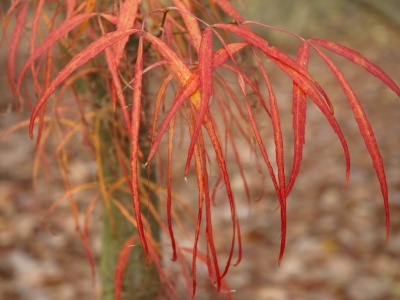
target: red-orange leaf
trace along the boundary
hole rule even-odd
[[[182,82],[186,82],[179,94],[176,97],[173,104],[163,122],[149,152],[148,161],[150,161],[158,147],[159,144],[164,133],[167,128],[170,121],[181,105],[185,100],[197,90],[199,85],[198,72],[194,72],[193,74],[189,75],[189,79]],[[223,48],[217,51],[213,54],[212,69],[214,70],[225,62],[230,56],[227,51],[231,51],[231,55],[243,48],[248,43],[232,43]],[[178,67],[183,64],[184,68],[188,68],[182,63],[175,67],[170,66],[178,78],[186,76],[186,71],[183,73]],[[161,52],[162,55],[167,59],[164,55],[168,56],[168,52]],[[191,72],[188,69],[187,72]],[[178,61],[180,59],[177,57]]]
[[[364,57],[359,53],[351,49],[336,43],[324,40],[318,39],[312,39],[308,40],[312,43],[315,43],[344,57],[367,70],[368,72],[382,80],[384,83],[400,96],[400,88],[396,84],[384,71]]]
[[[220,6],[222,10],[228,14],[231,17],[236,20],[240,22],[243,22],[244,19],[232,5],[228,0],[212,0],[212,1]]]
[[[70,31],[78,25],[89,18],[96,15],[94,14],[80,14],[65,21],[59,26],[50,33],[45,39],[35,50],[28,59],[23,67],[18,79],[17,86],[17,92],[19,91],[23,76],[28,68],[34,61],[37,58],[47,49],[52,46]]]
[[[31,138],[33,138],[33,130],[34,122],[38,113],[50,95],[54,92],[55,88],[67,78],[72,72],[102,51],[106,48],[117,42],[117,41],[138,31],[139,30],[132,29],[130,30],[122,31],[118,31],[106,34],[90,45],[84,50],[71,59],[71,61],[61,70],[53,81],[49,85],[43,93],[37,103],[32,113],[30,121],[29,132]]]
[[[349,179],[350,171],[350,157],[348,148],[347,143],[341,130],[341,129],[334,116],[325,104],[321,96],[310,83],[308,80],[291,68],[277,60],[271,58],[287,75],[291,77],[296,84],[305,92],[318,107],[325,116],[332,127],[338,136],[343,148],[345,156],[346,164],[346,171],[344,187],[345,185],[346,187]]]
[[[115,272],[114,283],[115,295],[114,293],[115,298],[113,299],[118,300],[120,299],[120,298],[122,287],[122,282],[124,274],[124,272],[130,253],[135,242],[137,238],[138,237],[134,236],[125,241],[119,254]]]
[[[199,26],[197,20],[192,16],[187,13],[192,13],[191,12],[190,7],[186,7],[188,6],[181,0],[173,0],[174,5],[182,10],[188,12],[186,13],[181,11],[180,12],[181,15],[183,20],[192,40],[194,47],[195,48],[197,53],[199,52],[201,40],[201,35]]]
[[[288,66],[294,70],[308,79],[318,90],[323,96],[327,104],[332,112],[334,111],[333,106],[330,101],[329,97],[316,80],[309,75],[307,71],[303,68],[294,60],[289,56],[277,48],[269,46],[267,41],[266,41],[246,28],[245,27],[229,24],[214,24],[213,27],[227,30],[241,37],[251,44],[260,49],[263,53],[269,57],[274,61],[279,61],[284,64]],[[280,66],[281,64],[277,65],[282,69]]]
[[[314,45],[311,42],[310,44],[323,59],[329,67],[339,82],[346,96],[353,111],[355,119],[359,127],[360,132],[364,140],[373,162],[380,185],[383,198],[386,220],[386,243],[389,241],[390,221],[388,197],[388,191],[385,172],[382,158],[371,126],[360,103],[358,98],[340,70],[325,54]]]
[[[279,194],[278,196],[280,204],[281,218],[281,241],[280,252],[278,260],[279,264],[282,259],[285,248],[286,236],[286,194],[285,189],[286,185],[285,183],[284,160],[284,152],[282,134],[280,123],[279,112],[275,95],[273,91],[272,86],[264,68],[254,48],[253,47],[253,51],[255,55],[259,68],[261,71],[267,86],[269,94],[270,111],[274,134],[274,138],[276,157],[276,161],[278,169]]]
[[[131,29],[135,23],[138,7],[142,0],[125,0],[121,7],[120,15],[118,20],[117,29],[121,31],[122,30]],[[128,37],[127,37],[116,43],[115,48],[114,56],[116,65],[118,67],[124,51],[126,43],[128,42]]]
[[[141,114],[142,79],[143,69],[143,38],[140,36],[137,53],[137,59],[135,69],[135,76],[133,97],[131,125],[131,147],[130,162],[131,172],[132,194],[132,198],[134,210],[136,217],[138,234],[140,238],[146,260],[146,265],[148,266],[150,262],[150,257],[145,234],[142,221],[140,203],[138,164],[139,138],[139,133]]]
[[[286,188],[286,196],[288,196],[293,186],[299,172],[300,168],[300,164],[302,159],[303,147],[305,143],[305,136],[306,114],[306,95],[304,91],[293,81],[293,99],[292,108],[293,120],[294,142],[294,153],[292,169],[290,176],[289,181]],[[309,57],[308,43],[304,42],[298,50],[297,59],[300,65],[301,65],[307,70]]]
[[[191,158],[193,154],[194,145],[196,144],[206,112],[207,112],[209,104],[209,100],[212,94],[213,85],[212,82],[212,53],[212,27],[208,27],[204,30],[203,34],[200,47],[198,69],[201,100],[200,108],[199,109],[196,123],[189,148],[185,171],[185,175],[187,174],[190,164]]]
[[[11,89],[15,92],[13,88],[14,84],[15,76],[15,62],[17,51],[21,38],[22,33],[26,20],[26,14],[27,16],[29,2],[25,2],[20,6],[22,6],[18,12],[17,21],[12,34],[12,38],[10,43],[8,61],[8,74],[10,81]],[[17,89],[18,92],[18,86]]]

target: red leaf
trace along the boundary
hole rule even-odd
[[[88,24],[88,20],[84,20],[86,21],[83,21],[79,28],[78,32],[75,34],[74,38],[70,44],[69,47],[72,48],[72,47],[77,41],[80,37],[86,28],[87,24]],[[94,9],[96,2],[96,0],[86,0],[85,3],[85,8],[84,13],[87,14],[92,13]]]
[[[139,30],[132,29],[130,30],[122,31],[118,31],[106,34],[90,45],[84,50],[71,59],[71,61],[61,70],[53,81],[49,85],[43,93],[36,105],[32,113],[30,121],[29,132],[31,138],[33,138],[33,130],[34,122],[39,111],[46,101],[50,95],[54,92],[55,88],[67,78],[72,72],[102,51],[113,44],[121,39],[138,31]]]
[[[244,19],[243,18],[238,12],[231,4],[228,0],[212,0],[212,1],[220,6],[222,10],[228,14],[231,17],[236,20],[240,22],[243,22]]]
[[[388,191],[385,172],[382,158],[371,126],[360,103],[358,98],[340,70],[325,54],[314,45],[311,42],[310,44],[326,63],[339,82],[346,96],[353,111],[355,119],[359,127],[360,132],[364,140],[373,162],[380,185],[383,198],[386,220],[386,243],[388,243],[390,227],[390,219],[388,197]]]
[[[121,7],[120,15],[118,21],[117,28],[120,32],[122,30],[131,29],[134,25],[139,5],[141,2],[141,0],[125,0]],[[128,42],[128,36],[117,43],[114,48],[114,57],[117,68],[118,67],[124,51],[126,43]]]
[[[298,85],[293,81],[293,102],[292,106],[293,120],[294,142],[294,154],[292,170],[290,176],[289,181],[286,188],[286,196],[288,196],[293,186],[299,172],[300,168],[300,164],[302,159],[303,147],[305,143],[305,136],[306,114],[306,95]],[[297,60],[307,71],[309,56],[308,43],[304,42],[301,46],[298,51]]]
[[[173,139],[174,131],[175,117],[172,119],[170,123],[168,135],[168,164],[167,187],[167,218],[168,226],[171,242],[173,253],[173,255],[171,259],[172,261],[176,261],[177,257],[175,240],[174,235],[172,224],[172,169]]]
[[[118,257],[115,273],[114,282],[115,296],[114,300],[119,300],[120,298],[122,286],[122,282],[124,274],[124,272],[132,247],[135,242],[136,238],[138,237],[134,236],[130,238],[129,238],[123,245]]]
[[[110,48],[105,48],[105,52],[108,69],[111,73],[112,83],[114,85],[116,94],[121,108],[124,121],[126,128],[131,128],[131,123],[127,108],[127,107],[124,95],[119,77],[118,72],[118,68],[116,63],[115,58]],[[103,26],[101,22],[99,21],[100,28],[103,35],[105,34]],[[114,110],[116,106],[115,100],[111,102]],[[131,131],[127,130],[130,137],[131,135]]]
[[[279,193],[278,195],[280,204],[281,218],[281,241],[280,252],[278,262],[279,264],[282,259],[285,248],[286,236],[286,194],[285,189],[286,185],[285,183],[284,160],[284,149],[283,144],[282,133],[280,123],[279,112],[275,95],[273,91],[272,86],[264,68],[254,48],[253,47],[253,51],[255,55],[259,68],[261,71],[267,86],[269,94],[270,111],[274,134],[274,139],[276,155],[276,161],[278,169]]]
[[[310,76],[307,71],[303,68],[295,61],[289,56],[281,51],[277,48],[268,46],[268,42],[252,32],[248,29],[244,27],[239,26],[230,24],[214,24],[213,27],[222,29],[227,30],[241,37],[251,44],[255,46],[260,49],[263,53],[269,57],[274,61],[279,61],[284,64],[288,66],[300,74],[307,78],[318,90],[323,96],[332,113],[334,110],[329,98],[326,93],[315,79]],[[281,64],[277,65],[280,66]]]
[[[163,135],[170,121],[181,105],[184,101],[198,89],[199,85],[198,72],[194,72],[193,74],[189,75],[189,79],[181,81],[180,78],[184,79],[186,75],[186,71],[190,72],[187,68],[183,62],[175,67],[171,67],[174,73],[175,73],[183,87],[182,89],[175,99],[173,104],[163,122],[149,152],[149,155],[147,161],[150,161],[154,154],[157,149]],[[213,54],[212,69],[214,70],[225,62],[230,56],[227,51],[227,49],[233,54],[243,48],[248,43],[233,43],[228,45],[227,44],[227,48],[223,48],[217,51]],[[164,55],[168,56],[168,52],[161,52],[161,53],[167,61],[167,59]],[[186,70],[182,71],[179,67],[183,65]],[[169,63],[173,63],[172,59]],[[180,61],[179,57],[176,58]]]
[[[339,125],[336,120],[334,116],[325,104],[319,93],[315,89],[310,83],[310,82],[298,73],[291,68],[287,66],[275,59],[271,58],[287,75],[291,77],[296,84],[305,92],[318,107],[325,116],[332,127],[338,136],[343,148],[345,156],[346,164],[346,171],[344,187],[345,185],[346,187],[349,179],[350,171],[350,157],[348,148],[347,143],[341,130]]]
[[[185,170],[185,175],[186,175],[190,166],[191,158],[193,154],[194,146],[196,144],[201,128],[205,115],[208,109],[209,104],[209,100],[212,94],[213,85],[212,82],[212,54],[212,28],[208,27],[204,30],[203,34],[200,47],[198,69],[201,100],[200,108],[199,109],[196,123],[193,134],[191,138],[191,142],[189,147]]]
[[[181,16],[190,35],[195,49],[196,49],[197,54],[199,52],[201,40],[201,34],[199,26],[197,20],[192,16],[187,13],[192,13],[191,12],[190,7],[189,7],[181,0],[173,0],[174,5],[182,10],[188,12],[186,13],[181,11],[180,12]]]
[[[152,145],[153,143],[154,137],[155,135],[158,118],[159,110],[161,106],[161,102],[165,94],[167,88],[169,84],[174,77],[174,74],[169,74],[164,80],[159,89],[157,93],[154,110],[153,116],[153,120],[151,133],[151,137],[150,139]]]
[[[29,2],[24,2],[21,6],[20,10],[18,11],[18,15],[16,23],[14,29],[12,33],[12,38],[10,43],[8,61],[8,75],[10,80],[10,84],[12,89],[15,94],[16,91],[12,88],[14,87],[15,73],[15,61],[19,44],[21,39],[22,32],[26,21],[26,14],[27,16]],[[18,92],[18,86],[17,89]]]
[[[368,72],[382,80],[384,83],[400,96],[400,89],[395,83],[384,71],[364,57],[359,53],[351,49],[336,43],[328,41],[317,39],[311,39],[309,40],[311,43],[315,43],[339,55],[344,57],[367,70]]]
[[[58,27],[51,32],[44,40],[35,50],[28,59],[23,67],[18,79],[17,86],[17,92],[19,91],[23,76],[28,68],[34,61],[37,58],[47,49],[53,45],[75,27],[84,21],[91,17],[97,14],[80,14],[65,21]]]
[[[133,104],[131,122],[131,149],[130,160],[131,172],[132,194],[132,198],[134,210],[136,217],[138,234],[143,248],[147,267],[150,262],[149,252],[141,216],[140,198],[138,178],[139,178],[138,170],[139,132],[141,116],[142,79],[143,69],[143,38],[140,36],[137,53],[137,59],[135,69],[135,76],[133,98]]]

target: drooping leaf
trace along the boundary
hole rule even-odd
[[[120,14],[118,19],[117,30],[123,30],[131,29],[134,25],[136,18],[137,13],[141,0],[126,0],[122,3]],[[116,66],[118,67],[120,63],[121,58],[122,58],[126,43],[128,42],[128,36],[117,43],[114,48],[114,57]]]
[[[139,138],[139,132],[141,116],[142,81],[143,67],[143,38],[140,37],[138,46],[136,63],[135,68],[135,75],[131,123],[131,143],[130,164],[131,172],[132,194],[133,207],[136,217],[138,234],[143,248],[147,267],[150,262],[149,250],[148,249],[147,242],[143,226],[142,219],[139,188],[138,160]]]
[[[390,228],[390,218],[388,196],[388,191],[386,177],[383,162],[375,137],[373,130],[361,105],[355,93],[338,67],[320,50],[314,45],[310,43],[313,48],[327,64],[339,82],[346,96],[353,111],[355,119],[359,127],[360,132],[363,138],[372,160],[380,185],[383,198],[386,221],[386,243],[388,243]]]
[[[284,150],[282,134],[282,129],[281,131],[279,112],[275,95],[273,91],[272,86],[265,70],[259,58],[257,53],[253,47],[254,53],[260,70],[263,76],[268,89],[271,119],[273,128],[276,158],[276,161],[278,169],[279,195],[278,196],[280,204],[281,218],[281,241],[280,252],[278,262],[279,264],[281,262],[285,248],[286,238],[286,194],[285,190],[286,186],[285,182],[284,161]]]
[[[286,188],[286,196],[288,196],[293,186],[299,172],[300,168],[300,164],[302,159],[303,147],[305,143],[305,136],[306,114],[306,95],[298,85],[293,81],[293,100],[292,107],[293,121],[294,143],[294,153],[292,169],[290,176],[289,181]],[[307,70],[309,57],[308,43],[304,42],[300,47],[298,51],[297,57],[297,61]]]
[[[8,75],[11,88],[14,93],[16,92],[14,89],[15,73],[16,75],[15,68],[15,62],[18,48],[20,43],[23,30],[26,21],[26,17],[28,10],[29,2],[25,2],[21,4],[21,8],[19,9],[17,18],[16,23],[14,29],[12,33],[12,37],[9,48],[8,63]]]
[[[192,14],[190,7],[189,7],[181,0],[173,0],[174,5],[184,11],[180,11],[181,16],[190,35],[193,45],[196,50],[197,53],[199,53],[200,46],[201,42],[201,34],[199,26],[197,20],[192,16],[188,13]],[[190,3],[187,4],[190,5]]]
[[[175,122],[175,118],[173,118],[170,123],[168,134],[168,163],[167,186],[167,219],[169,232],[173,254],[171,260],[176,262],[177,257],[175,240],[172,223],[172,164],[173,146],[174,126]]]
[[[52,46],[70,31],[78,25],[89,18],[95,16],[95,14],[80,14],[65,21],[59,26],[53,30],[51,32],[44,40],[35,50],[28,59],[25,63],[24,67],[22,69],[18,78],[17,85],[17,92],[19,91],[23,76],[28,68],[34,61],[36,59],[45,51]]]
[[[207,27],[204,31],[202,36],[199,54],[199,63],[198,67],[199,85],[200,90],[201,102],[200,107],[198,111],[197,119],[193,134],[191,138],[191,142],[189,147],[185,170],[185,175],[186,175],[190,166],[190,163],[193,152],[194,146],[197,141],[205,115],[208,109],[209,104],[209,100],[212,94],[213,85],[212,82],[212,53],[212,27]]]
[[[87,19],[83,21],[79,28],[77,33],[75,34],[74,38],[70,44],[69,47],[72,48],[72,47],[78,40],[82,34],[85,30],[88,23],[88,19]],[[85,3],[86,4],[85,7],[84,13],[87,14],[92,13],[94,9],[96,2],[96,0],[86,0]]]
[[[157,149],[163,135],[170,121],[179,108],[185,100],[195,93],[199,86],[198,72],[194,72],[193,74],[189,75],[189,79],[183,80],[186,76],[186,70],[184,75],[178,68],[183,65],[181,63],[175,67],[171,67],[179,81],[184,84],[179,94],[176,96],[173,104],[160,127],[156,138],[155,138],[151,148],[149,152],[148,161],[150,161],[154,154]],[[227,45],[227,48],[223,48],[217,51],[213,54],[213,58],[212,69],[215,70],[219,66],[223,64],[230,56],[228,54],[226,49],[232,53],[232,54],[238,51],[248,44],[246,43],[235,43]],[[195,107],[199,103],[194,103]],[[174,63],[173,59],[170,63]],[[166,52],[165,55],[169,55]],[[187,66],[183,64],[185,67]],[[183,81],[179,80],[182,79]]]
[[[115,57],[112,52],[110,48],[105,48],[105,52],[108,69],[111,73],[112,83],[115,89],[116,95],[118,97],[114,98],[118,100],[121,108],[124,121],[126,128],[131,128],[131,122],[128,111],[126,108],[127,107],[125,99],[120,80],[118,74],[118,69]],[[103,26],[100,20],[99,21],[100,28],[103,35],[105,34]],[[116,106],[115,100],[111,102],[114,110],[115,110]],[[128,130],[128,135],[132,134],[130,130]]]
[[[384,71],[364,57],[359,53],[351,49],[336,43],[324,40],[318,39],[310,39],[309,42],[317,44],[339,55],[344,57],[367,70],[367,71],[381,80],[399,96],[400,96],[400,88],[396,84]]]
[[[345,177],[344,186],[347,186],[350,174],[350,156],[347,144],[342,131],[334,116],[329,109],[325,104],[321,96],[313,87],[308,80],[298,73],[291,68],[275,59],[271,58],[288,76],[292,78],[295,83],[300,87],[303,92],[310,96],[311,100],[314,102],[324,115],[326,117],[332,128],[338,136],[343,148],[346,162],[346,170]]]
[[[115,300],[119,300],[121,295],[123,278],[126,265],[133,246],[137,238],[137,236],[133,236],[126,240],[122,247],[118,257],[115,273],[114,280],[114,298]]]
[[[328,96],[317,81],[309,75],[307,71],[303,68],[294,60],[289,56],[277,48],[269,46],[267,41],[266,41],[246,28],[245,27],[229,24],[214,24],[213,27],[222,29],[227,30],[239,36],[244,39],[249,43],[258,48],[273,61],[278,61],[282,63],[277,66],[284,64],[288,66],[303,76],[306,77],[309,82],[308,85],[312,84],[323,96],[326,103],[330,109],[333,114],[334,110],[333,106]]]
[[[32,113],[30,121],[29,132],[31,138],[33,138],[33,130],[34,122],[38,113],[50,95],[54,92],[55,88],[67,78],[72,72],[102,51],[106,48],[110,46],[115,43],[121,39],[138,31],[139,30],[132,29],[130,30],[122,31],[118,31],[106,34],[90,45],[84,50],[71,59],[71,61],[61,70],[53,81],[49,85],[43,93],[37,103]]]
[[[222,10],[228,14],[231,17],[236,20],[240,22],[243,22],[244,19],[243,18],[238,12],[235,8],[230,2],[229,0],[212,0],[212,1],[220,6]]]

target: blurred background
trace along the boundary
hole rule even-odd
[[[385,165],[388,184],[392,224],[389,244],[385,245],[385,222],[382,198],[376,174],[345,96],[327,67],[314,53],[310,58],[310,72],[328,92],[335,107],[335,115],[348,141],[351,157],[351,174],[348,188],[343,191],[345,169],[343,152],[337,137],[321,113],[308,100],[306,139],[302,165],[298,179],[288,200],[288,228],[286,252],[280,268],[277,263],[279,250],[280,222],[276,196],[268,177],[260,178],[253,165],[244,163],[245,171],[252,196],[262,194],[263,183],[266,195],[263,199],[248,206],[240,176],[234,172],[231,179],[238,203],[243,243],[243,259],[240,265],[231,269],[226,279],[236,299],[275,300],[298,299],[353,299],[357,300],[400,299],[400,99],[385,85],[362,69],[335,55],[329,55],[341,69],[359,97],[374,130]],[[36,195],[32,184],[33,150],[34,144],[29,138],[26,127],[0,139],[0,300],[97,299],[99,285],[94,286],[82,241],[77,236],[73,219],[67,204],[63,204],[47,219],[52,225],[52,234],[42,228],[39,221],[44,212],[64,191],[61,183],[47,178],[39,179]],[[247,20],[254,20],[294,32],[305,38],[317,38],[331,40],[356,50],[383,69],[399,86],[400,82],[400,5],[397,0],[374,1],[366,0],[341,1],[297,0],[234,1]],[[291,81],[278,72],[271,77],[279,103],[286,146],[287,175],[291,169],[292,147]],[[3,44],[1,49],[0,90],[0,132],[28,117],[27,113],[17,114],[14,110],[5,72],[7,49]],[[230,240],[230,215],[226,205],[219,205],[214,210],[214,230],[217,236],[216,245],[222,257],[228,252]],[[70,178],[73,183],[94,181],[96,169],[93,158],[82,149],[82,154],[71,159]],[[281,33],[254,27],[255,32],[263,35],[270,43],[294,57],[299,43],[293,38]],[[101,208],[97,207],[91,217],[90,232],[92,249],[97,262],[100,252],[100,226]],[[215,291],[206,280],[200,285],[195,299],[226,299],[226,295],[215,296]],[[185,184],[177,181],[175,189],[183,198],[190,198],[195,192],[195,179]],[[250,160],[248,151],[240,151],[241,159],[245,162]],[[228,157],[228,163],[234,164],[234,157]],[[237,140],[237,146],[244,145],[243,141]]]

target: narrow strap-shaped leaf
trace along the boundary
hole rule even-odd
[[[158,118],[159,112],[161,105],[162,100],[165,94],[167,88],[169,84],[174,77],[174,74],[169,74],[163,81],[157,93],[156,97],[154,110],[153,115],[153,120],[150,140],[152,145],[155,135]]]
[[[115,272],[114,281],[114,298],[115,300],[119,300],[121,295],[122,287],[122,282],[126,265],[127,264],[130,253],[137,238],[136,236],[133,236],[126,240],[121,249],[118,258]]]
[[[299,172],[300,168],[300,164],[302,159],[303,147],[305,143],[305,136],[306,114],[306,95],[298,85],[293,81],[293,100],[292,107],[293,121],[294,143],[294,153],[292,169],[290,176],[289,181],[286,188],[286,196],[288,196],[293,186]],[[303,42],[298,51],[297,57],[297,61],[307,70],[309,57],[308,42]]]
[[[150,161],[154,154],[157,149],[163,135],[172,117],[177,111],[185,100],[195,93],[199,86],[198,72],[197,71],[192,74],[189,74],[189,79],[183,80],[184,76],[186,76],[186,70],[185,74],[181,73],[179,67],[183,65],[186,69],[188,67],[182,63],[175,67],[171,67],[176,76],[180,82],[183,86],[179,94],[176,96],[173,104],[160,127],[156,138],[155,138],[151,148],[149,152],[148,161]],[[227,45],[227,48],[223,48],[215,52],[213,56],[212,70],[214,70],[225,62],[230,56],[227,52],[227,49],[233,54],[243,48],[248,43],[235,43]],[[163,55],[168,55],[167,53],[159,52]],[[173,60],[169,62],[169,63],[173,63]],[[180,60],[178,56],[177,59]],[[190,71],[187,69],[188,73]],[[166,60],[168,59],[164,57]]]
[[[272,88],[269,78],[259,58],[257,53],[253,47],[254,53],[260,70],[263,76],[268,89],[271,118],[274,134],[274,138],[276,157],[276,161],[278,169],[279,194],[278,197],[280,202],[281,220],[281,241],[280,252],[278,260],[279,264],[282,259],[285,248],[286,238],[286,194],[285,189],[286,185],[285,183],[284,160],[284,150],[282,134],[280,122],[279,112],[275,95]]]
[[[78,31],[74,37],[73,41],[71,42],[69,46],[70,48],[75,44],[82,34],[86,28],[87,24],[88,24],[88,20],[84,20],[80,26]],[[84,12],[85,14],[92,13],[94,9],[96,2],[96,0],[86,0],[86,4]]]
[[[66,0],[66,19],[72,18],[71,17],[73,12],[76,5],[76,0]]]
[[[174,132],[175,116],[170,123],[168,134],[168,161],[167,184],[167,218],[168,226],[171,242],[172,247],[173,255],[171,259],[172,261],[176,261],[177,257],[175,240],[174,235],[172,224],[172,166],[173,144],[173,138]]]
[[[51,32],[35,50],[30,56],[27,60],[19,75],[17,83],[17,92],[19,91],[23,76],[28,68],[34,61],[36,59],[47,49],[53,45],[58,41],[70,31],[78,25],[89,18],[94,16],[97,14],[80,14],[69,19],[65,21],[59,26],[53,30]]]
[[[295,71],[291,68],[275,59],[271,58],[288,76],[292,78],[295,83],[306,93],[317,106],[321,111],[327,119],[333,129],[338,136],[343,148],[346,162],[346,172],[345,177],[344,186],[347,186],[350,174],[350,156],[346,140],[337,121],[334,116],[325,104],[321,96],[310,83],[307,79]]]
[[[243,18],[238,12],[235,8],[230,2],[229,0],[212,0],[212,1],[220,6],[222,10],[228,14],[231,17],[236,20],[240,22],[243,22],[244,19]]]
[[[204,125],[207,131],[214,149],[216,156],[217,162],[219,166],[221,173],[222,177],[224,181],[231,212],[232,226],[233,233],[232,234],[232,242],[228,258],[225,269],[221,278],[225,276],[228,271],[230,266],[236,238],[236,231],[238,227],[237,223],[238,223],[236,208],[233,193],[231,188],[230,181],[227,169],[226,164],[221,146],[217,136],[215,130],[211,117],[209,113],[206,113]]]
[[[164,58],[168,63],[181,85],[184,85],[185,83],[191,75],[191,73],[188,67],[178,55],[166,44],[154,35],[148,34],[144,34],[143,37],[151,43]]]
[[[191,13],[191,9],[181,0],[173,0],[174,5],[182,10],[187,12],[187,13],[180,11],[181,16],[189,33],[197,53],[199,52],[201,41],[201,34],[199,26],[197,21],[194,17],[189,15],[188,13]]]
[[[367,70],[367,71],[381,80],[399,96],[400,96],[400,88],[396,84],[384,71],[364,57],[359,53],[351,49],[339,44],[329,41],[318,39],[310,39],[309,42],[317,44],[343,57],[344,57]]]
[[[14,29],[12,33],[12,38],[10,43],[8,59],[8,75],[10,83],[13,93],[18,93],[18,84],[16,90],[14,90],[15,76],[15,63],[18,47],[20,43],[23,29],[25,24],[28,10],[29,2],[25,2],[20,5],[22,6],[18,12],[16,23]]]
[[[267,41],[266,41],[246,28],[245,27],[229,24],[214,24],[213,27],[222,29],[227,30],[241,37],[254,46],[258,48],[273,61],[279,61],[284,64],[290,67],[298,73],[306,77],[318,90],[323,96],[326,103],[332,112],[333,113],[334,109],[332,104],[328,96],[317,81],[309,75],[307,71],[303,68],[294,60],[289,56],[277,48],[269,46]]]
[[[131,122],[129,114],[126,108],[127,107],[124,95],[119,77],[118,72],[118,68],[115,61],[114,56],[110,48],[105,48],[105,52],[108,69],[111,74],[112,84],[114,85],[116,94],[117,97],[112,102],[112,106],[114,110],[116,107],[116,99],[118,99],[122,112],[123,120],[124,118],[125,127],[129,129],[131,126]],[[99,21],[100,28],[103,35],[105,34],[103,26],[100,20]],[[130,137],[131,135],[131,131],[127,130]]]
[[[120,30],[132,29],[134,25],[139,5],[141,2],[141,0],[125,0],[121,7],[120,14],[118,20],[117,29]],[[117,43],[114,48],[114,57],[117,67],[119,66],[121,58],[122,58],[126,43],[128,42],[128,36]]]
[[[201,128],[205,115],[208,109],[209,104],[209,100],[212,94],[213,85],[212,82],[213,81],[212,76],[212,44],[212,27],[208,27],[204,30],[201,42],[199,54],[199,61],[198,66],[199,82],[201,101],[200,107],[198,111],[197,119],[196,123],[189,148],[188,153],[185,170],[185,175],[186,175],[190,166],[191,156],[192,158],[194,146],[197,141]]]
[[[123,31],[118,31],[110,33],[104,35],[96,41],[91,44],[84,50],[72,58],[70,62],[58,73],[56,77],[49,85],[43,93],[39,99],[31,115],[29,130],[30,137],[33,138],[33,130],[34,122],[38,113],[50,95],[54,92],[55,88],[67,78],[72,72],[102,51],[106,48],[110,46],[121,39],[134,33],[139,31],[134,29]]]
[[[135,68],[135,76],[133,98],[131,124],[131,143],[130,164],[131,172],[132,194],[133,207],[136,217],[138,234],[143,248],[147,267],[150,262],[150,257],[145,234],[142,221],[139,188],[138,160],[139,140],[139,132],[141,116],[141,107],[142,85],[143,63],[143,39],[141,35],[139,40],[137,52],[137,58]]]
[[[279,186],[272,166],[269,160],[269,158],[267,152],[263,143],[262,138],[255,121],[254,115],[251,109],[247,99],[246,98],[245,106],[246,104],[246,109],[249,116],[249,120],[255,136],[255,138],[258,144],[265,163],[266,164],[272,181],[277,195],[279,195]]]
[[[358,99],[355,93],[340,70],[325,54],[314,45],[311,42],[310,44],[326,63],[339,82],[346,96],[353,111],[355,119],[359,127],[360,132],[363,138],[372,160],[380,185],[381,190],[383,197],[386,221],[386,243],[388,242],[390,229],[390,219],[388,195],[388,191],[386,177],[382,158],[372,128]]]

